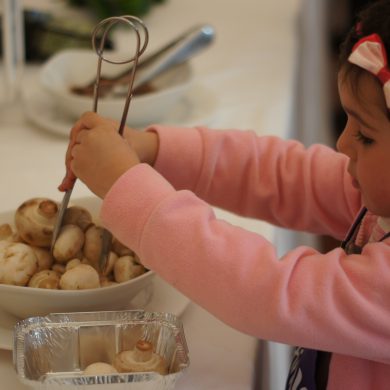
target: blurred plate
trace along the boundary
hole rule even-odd
[[[168,284],[156,275],[153,280],[154,290],[151,300],[143,309],[147,311],[154,311],[171,313],[177,316],[181,315],[189,304],[189,299]],[[1,310],[0,311],[0,349],[9,350],[13,350],[13,327],[18,320],[11,315]]]
[[[38,81],[41,88],[46,91],[62,111],[66,113],[74,120],[80,117],[83,112],[90,110],[93,104],[93,97],[80,95],[72,92],[72,87],[85,85],[88,81],[93,82],[96,74],[97,58],[95,51],[83,49],[68,49],[59,51],[49,58],[40,68]],[[149,91],[139,95],[135,94],[132,98],[131,106],[131,114],[126,123],[139,127],[151,122],[157,123],[187,93],[193,82],[193,72],[191,62],[187,61],[179,64],[154,77],[148,84]],[[99,112],[105,117],[121,118],[128,88],[126,83],[123,87],[125,96],[109,94],[103,98],[99,99]],[[111,76],[117,75],[124,71],[128,71],[128,65],[103,62],[102,67],[102,75]],[[112,60],[128,60],[127,52],[113,52],[108,56]],[[142,74],[137,72],[136,77]]]
[[[29,88],[25,88],[23,94],[23,105],[26,116],[34,125],[48,132],[63,136],[68,137],[71,128],[75,121],[61,110],[49,94],[45,91],[35,82]],[[198,125],[209,125],[215,115],[217,106],[217,100],[215,94],[203,85],[193,85],[188,91],[164,116],[158,123],[162,124],[187,126]],[[131,105],[128,113],[130,119],[131,117]],[[121,118],[113,118],[118,120]]]

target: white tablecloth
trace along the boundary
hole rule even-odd
[[[299,8],[299,0],[276,0],[272,1],[246,0],[168,0],[163,5],[155,7],[145,19],[150,33],[150,50],[171,38],[174,34],[186,30],[191,24],[210,23],[216,28],[217,38],[213,48],[193,59],[196,80],[209,88],[210,93],[215,94],[218,103],[209,126],[217,128],[255,129],[259,134],[272,134],[288,136],[294,75],[296,70],[295,57],[296,18]],[[43,196],[61,199],[56,187],[64,173],[63,158],[67,143],[65,138],[38,128],[29,123],[24,116],[21,103],[0,106],[0,177],[2,181],[0,211],[15,209],[21,202],[31,197]],[[191,303],[181,316],[190,352],[191,364],[189,369],[179,382],[177,388],[185,390],[198,389],[207,390],[252,389],[255,368],[255,357],[258,344],[255,339],[229,328],[197,305]],[[256,371],[262,373],[261,382],[267,383],[265,389],[277,390],[283,387],[286,365],[286,353],[282,346],[265,346],[267,359],[263,367],[256,367]],[[14,374],[10,351],[0,351],[0,389],[11,390],[24,389]],[[219,216],[246,228],[263,234],[273,240],[274,229],[265,223],[239,218],[230,214],[217,210]],[[60,5],[57,1],[25,0],[26,5],[38,5],[44,9],[57,9]],[[73,197],[90,195],[87,188],[79,183],[74,191]],[[29,67],[26,71],[26,79],[36,77],[37,69]]]

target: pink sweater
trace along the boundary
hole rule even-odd
[[[359,193],[352,187],[350,178],[346,170],[347,158],[326,147],[317,145],[306,149],[298,142],[281,140],[275,137],[259,137],[252,131],[213,131],[203,128],[190,129],[155,126],[150,129],[160,134],[160,149],[154,169],[144,163],[133,167],[114,184],[103,202],[101,215],[104,225],[139,255],[143,263],[195,302],[232,327],[258,338],[332,352],[328,383],[328,389],[390,389],[390,240],[367,244],[360,255],[346,255],[341,248],[322,255],[312,248],[300,246],[278,259],[274,245],[260,235],[217,219],[210,204],[226,209],[241,215],[266,220],[276,225],[343,238],[362,205]]]

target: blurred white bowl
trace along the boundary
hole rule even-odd
[[[49,92],[60,108],[72,118],[77,119],[83,112],[92,110],[93,104],[93,98],[88,96],[82,96],[72,92],[71,88],[77,86],[83,86],[95,79],[97,70],[97,55],[91,50],[71,49],[58,52],[43,64],[40,73],[40,82],[43,88]],[[181,99],[191,84],[192,74],[190,63],[186,62],[165,72],[151,81],[152,92],[133,96],[131,102],[127,120],[128,124],[134,126],[144,125],[157,122]],[[100,115],[117,120],[121,120],[125,97],[107,97],[99,98],[97,111]],[[125,65],[117,65],[103,62],[102,69],[102,76],[112,76],[118,74]],[[124,56],[118,53],[120,57]]]
[[[108,287],[85,290],[53,290],[0,284],[0,309],[18,318],[22,319],[34,316],[40,316],[55,312],[59,313],[85,311],[118,310],[133,308],[136,309],[142,309],[147,305],[153,294],[153,280],[155,275],[151,270],[129,281]],[[71,200],[71,203],[82,206],[89,210],[94,217],[96,222],[99,223],[97,218],[100,208],[101,201],[95,197],[87,197]],[[0,224],[5,223],[13,224],[15,210],[0,212]]]

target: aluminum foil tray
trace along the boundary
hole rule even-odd
[[[61,313],[51,314],[45,317],[33,317],[19,322],[14,329],[14,346],[13,359],[15,368],[19,378],[22,382],[36,389],[92,390],[109,388],[119,390],[167,390],[174,389],[177,379],[189,365],[188,350],[182,324],[177,317],[169,313],[147,312],[140,310],[91,312],[79,313]],[[84,376],[83,371],[89,364],[99,361],[111,363],[118,352],[135,348],[135,343],[140,339],[144,339],[152,343],[156,352],[168,362],[169,372],[166,376],[151,372]]]

